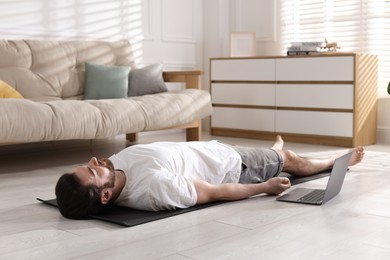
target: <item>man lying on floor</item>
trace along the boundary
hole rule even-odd
[[[271,149],[257,148],[248,148],[225,145],[217,141],[200,142],[159,142],[142,145],[141,144],[128,147],[107,159],[98,160],[94,157],[85,165],[76,167],[73,173],[66,173],[59,178],[55,190],[58,207],[62,215],[68,218],[77,219],[88,218],[102,210],[110,203],[135,209],[154,211],[183,208],[215,201],[239,200],[263,193],[274,195],[280,194],[291,186],[288,178],[278,176],[282,171],[297,176],[309,176],[332,168],[337,156],[321,159],[299,157],[295,152],[283,148],[284,143],[281,137],[277,136],[276,142]],[[352,148],[352,156],[349,162],[350,166],[357,164],[364,158],[364,147]]]

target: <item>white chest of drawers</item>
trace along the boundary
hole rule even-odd
[[[377,58],[372,54],[345,54],[326,55],[316,56],[290,56],[235,58],[210,58],[210,80],[213,108],[210,127],[212,135],[219,135],[263,139],[273,139],[276,134],[281,134],[286,141],[301,142],[352,147],[376,143],[377,109]]]

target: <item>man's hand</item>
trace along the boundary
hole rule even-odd
[[[274,177],[265,182],[264,184],[266,184],[266,188],[265,192],[272,195],[277,195],[281,193],[291,187],[291,184],[289,179],[285,177]]]

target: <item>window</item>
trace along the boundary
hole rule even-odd
[[[341,48],[340,51],[347,52],[360,52],[376,54],[378,56],[379,68],[378,90],[380,94],[386,93],[388,83],[390,80],[390,0],[281,0],[280,10],[281,20],[281,48],[284,54],[292,41],[323,41],[326,39],[331,42],[336,41]]]

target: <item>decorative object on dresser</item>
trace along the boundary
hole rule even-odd
[[[256,50],[255,45],[256,47],[255,33],[251,32],[238,32],[234,33],[230,33],[230,56],[233,57],[251,57],[255,56]]]
[[[337,42],[328,42],[326,38],[325,40],[325,46],[321,47],[321,49],[325,49],[323,50],[330,52],[334,52],[338,50],[336,49],[340,49],[340,46],[338,46]]]
[[[354,53],[342,54],[336,53],[332,55],[252,57],[230,58],[210,58],[210,80],[213,108],[210,126],[212,135],[218,135],[273,140],[276,134],[282,134],[285,141],[311,143],[351,147],[376,143],[377,117],[377,59],[375,55]]]
[[[287,55],[310,55],[327,54],[331,54],[335,53],[339,48],[340,50],[340,46],[338,46],[337,42],[329,42],[326,38],[324,42],[315,41],[311,42],[291,42],[291,44],[288,48],[287,51]]]
[[[322,47],[325,46],[325,42],[319,42],[316,41],[312,42],[291,42],[291,44],[288,48],[287,51],[287,55],[303,55],[316,54],[320,54],[321,50]]]

